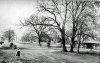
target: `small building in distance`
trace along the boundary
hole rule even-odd
[[[92,49],[96,49],[96,47],[100,46],[100,42],[99,41],[89,40],[91,41],[87,41],[83,43],[83,45],[85,48]]]

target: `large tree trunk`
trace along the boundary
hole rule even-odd
[[[70,51],[71,52],[73,52],[74,45],[74,41],[75,43],[73,36],[71,39]]]
[[[70,52],[73,52],[73,50],[75,43],[75,33],[76,35],[75,25],[73,25],[73,29],[71,41],[71,45]]]
[[[75,40],[76,30],[76,24],[75,17],[74,13],[75,15],[74,10],[74,2],[72,0],[72,18],[73,24],[72,22],[73,26],[72,31],[71,43],[70,48],[71,46],[70,51],[71,52],[73,52],[73,49],[75,44]]]
[[[39,46],[43,46],[41,44],[41,38],[40,37],[38,38]]]
[[[63,52],[67,52],[67,51],[64,41],[62,43],[62,50]]]
[[[79,35],[78,40],[78,48],[77,52],[79,53],[79,51],[81,40],[81,35]]]
[[[77,52],[79,53],[80,44],[80,40],[78,44],[78,48]]]
[[[62,35],[61,34],[62,38],[62,50],[63,52],[67,52],[66,46],[65,42],[66,44],[65,39],[65,32],[64,27],[61,33]]]
[[[80,31],[80,35],[78,37],[78,49],[77,51],[79,54],[80,50],[79,52],[81,41],[81,35],[82,31]]]
[[[50,44],[51,44],[51,40],[49,39],[48,38],[47,47],[50,48],[51,47]]]

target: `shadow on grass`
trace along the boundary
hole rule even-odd
[[[81,52],[77,54],[89,55],[96,56],[100,56],[100,53],[98,53],[93,51],[91,52]]]
[[[7,50],[13,49],[15,48],[7,47],[1,47],[0,49]],[[22,47],[18,47],[19,49],[23,49],[28,50],[28,48]]]
[[[12,49],[9,47],[1,47],[0,49]]]
[[[73,56],[88,56],[86,55],[93,56],[100,56],[100,53],[98,53],[94,51],[90,52],[91,51],[86,52],[88,51],[85,52],[81,51],[78,53],[76,51],[72,52],[68,52],[58,51],[56,51],[51,53],[60,54],[61,54]]]
[[[19,61],[21,61],[23,63],[32,63],[33,61],[34,60],[23,59],[19,59]]]

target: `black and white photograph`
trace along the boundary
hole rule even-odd
[[[0,63],[100,63],[100,0],[0,0]]]

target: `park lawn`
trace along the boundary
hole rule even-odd
[[[61,48],[51,48],[36,46],[29,46],[31,47],[30,49],[28,44],[28,48],[23,48],[19,49],[21,50],[21,56],[19,60],[17,58],[15,55],[16,55],[16,50],[12,49],[8,49],[4,50],[6,49],[1,49],[0,52],[1,50],[0,55],[0,63],[4,63],[2,62],[7,63],[100,63],[99,60],[99,56],[95,54],[81,54],[83,53],[79,54],[74,52],[75,53],[65,52],[61,52]]]

